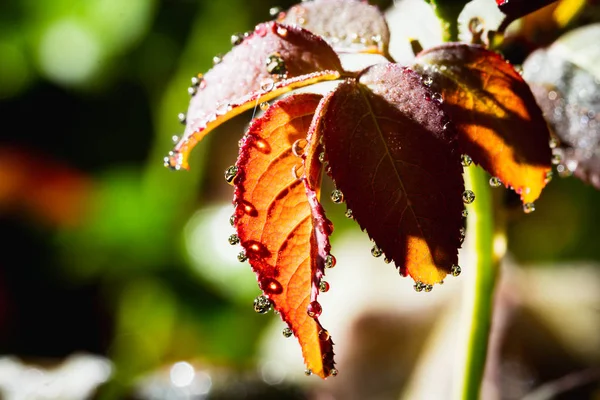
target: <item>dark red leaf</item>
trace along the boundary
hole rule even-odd
[[[499,55],[480,46],[454,43],[437,47],[421,52],[417,57],[415,66],[424,76],[424,81],[443,96],[443,108],[458,128],[460,149],[508,187],[514,188],[524,203],[531,203],[537,199],[546,183],[547,175],[551,168],[551,153],[548,145],[549,135],[546,123],[529,87],[516,70]]]
[[[297,87],[309,85],[318,81],[337,79],[342,69],[338,57],[323,39],[301,28],[288,26],[273,22],[261,24],[239,44],[224,56],[222,60],[203,76],[199,76],[197,84],[194,88],[196,92],[191,101],[186,117],[187,125],[182,138],[166,162],[167,166],[177,169],[188,167],[187,158],[190,151],[208,132],[229,119],[250,108],[257,106],[259,102],[269,100]]]
[[[499,8],[507,17],[500,27],[500,31],[504,31],[507,26],[513,21],[557,1],[558,0],[495,0]]]
[[[393,259],[404,275],[408,274],[416,281],[428,285],[439,283],[457,262],[457,250],[460,245],[461,213],[463,209],[462,196],[464,188],[459,154],[456,150],[456,134],[438,103],[432,99],[433,93],[421,83],[420,76],[411,70],[391,64],[373,66],[365,71],[358,81],[348,80],[341,84],[329,98],[323,118],[323,133],[326,155],[331,168],[330,173],[356,220],[388,258]]]
[[[318,187],[313,186],[320,181],[321,168],[307,168],[312,176],[308,179],[303,177],[304,163],[298,151],[305,147],[310,124],[322,96],[314,94],[298,94],[286,98],[273,104],[262,117],[254,121],[243,141],[237,163],[238,173],[235,179],[235,226],[241,243],[257,277],[261,288],[299,340],[307,366],[313,373],[325,378],[333,372],[333,342],[318,320],[321,311],[317,299],[320,281],[323,276],[325,259],[329,251],[328,237],[332,230],[317,199]],[[312,317],[308,315],[309,306],[317,314]],[[307,158],[308,164],[315,164]]]
[[[314,0],[316,1],[304,2],[294,6],[286,13],[282,15],[279,21],[289,24],[301,26],[313,33],[321,36],[338,52],[358,51],[365,52],[376,52],[387,56],[389,40],[389,30],[384,17],[377,7],[370,5],[366,2],[355,0]]]

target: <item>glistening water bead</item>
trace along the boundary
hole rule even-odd
[[[472,204],[475,199],[475,195],[473,191],[469,190],[465,190],[462,195],[462,199],[465,204]]]
[[[254,300],[254,304],[253,304],[255,312],[262,314],[266,314],[270,310],[272,305],[271,302],[268,297],[264,296],[265,295],[260,295]]]
[[[244,38],[244,34],[240,33],[235,33],[231,35],[231,42],[232,46],[236,46],[240,44],[243,40]]]
[[[279,53],[273,53],[267,57],[265,61],[267,72],[273,75],[284,75],[287,71],[286,67],[285,62]]]
[[[333,268],[336,264],[336,260],[334,256],[330,254],[329,253],[326,257],[325,262],[325,267],[328,268]]]
[[[425,284],[419,281],[416,281],[413,287],[415,291],[420,292],[425,288]]]
[[[383,251],[376,245],[374,245],[371,250],[371,253],[373,257],[381,257],[381,256],[383,253]]]
[[[463,167],[467,167],[471,165],[472,164],[472,160],[471,157],[465,154],[461,155],[461,163]]]
[[[535,207],[534,203],[526,203],[523,205],[523,209],[524,213],[528,214],[533,212],[535,211]]]
[[[292,336],[293,335],[293,331],[288,327],[287,327],[283,329],[282,333],[284,337],[288,338]]]
[[[319,283],[319,288],[320,292],[325,292],[329,291],[330,286],[329,283],[322,279],[321,280]]]
[[[226,181],[231,185],[233,185],[234,180],[237,175],[238,171],[238,170],[237,166],[229,166],[225,171],[224,176]]]
[[[343,202],[344,198],[343,193],[338,189],[336,189],[332,191],[331,196],[330,196],[332,201],[336,204],[339,204]]]
[[[229,236],[228,241],[230,244],[231,245],[235,245],[239,244],[240,240],[237,234],[233,234]]]
[[[450,271],[452,276],[456,277],[460,275],[461,273],[461,268],[459,265],[453,264]]]
[[[238,261],[241,262],[245,262],[248,258],[245,252],[241,251],[237,256]]]
[[[313,318],[317,318],[321,315],[322,311],[322,308],[319,302],[315,301],[313,301],[308,305],[307,309],[307,313],[309,317]]]
[[[353,213],[352,209],[347,209],[345,213],[345,217],[351,219],[353,218]]]
[[[489,185],[494,188],[498,188],[498,187],[502,186],[502,184],[501,180],[497,177],[491,177],[489,181]]]

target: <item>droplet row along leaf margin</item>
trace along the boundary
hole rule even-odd
[[[321,96],[314,94],[296,94],[274,103],[262,117],[255,120],[243,140],[237,164],[238,173],[235,179],[235,226],[242,245],[253,269],[257,275],[260,287],[300,342],[307,367],[314,373],[324,378],[330,375],[333,369],[333,342],[318,320],[321,310],[317,297],[323,273],[326,254],[329,250],[330,227],[319,204],[314,189],[307,193],[308,188],[303,179],[294,174],[306,169],[302,158],[293,154],[292,147],[296,141],[305,139]],[[309,182],[314,183],[320,182],[321,169],[307,168],[313,175]]]

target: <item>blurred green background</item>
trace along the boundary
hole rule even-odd
[[[187,110],[189,77],[210,68],[213,55],[229,51],[231,34],[252,29],[256,23],[269,19],[269,7],[289,7],[293,1],[274,3],[264,0],[197,1],[191,0],[12,0],[0,2],[0,310],[0,354],[55,363],[78,351],[106,356],[114,365],[113,375],[97,395],[107,398],[135,397],[133,388],[144,374],[180,360],[194,360],[207,368],[220,367],[240,372],[253,369],[266,317],[252,313],[252,299],[260,293],[248,265],[239,263],[227,242],[232,191],[222,178],[224,169],[236,160],[238,140],[250,116],[241,117],[215,132],[193,152],[191,172],[172,172],[163,167],[162,158],[171,149],[173,136],[183,132],[176,115]],[[536,205],[536,212],[526,218],[518,211],[511,213],[509,250],[520,264],[543,264],[550,269],[566,261],[600,261],[600,193],[572,178],[554,180]],[[343,209],[328,207],[337,229],[334,240],[357,228],[343,217]],[[300,395],[292,389],[280,388],[273,398],[295,398]]]

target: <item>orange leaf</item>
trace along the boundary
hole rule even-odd
[[[460,149],[494,176],[498,177],[507,187],[512,187],[521,197],[522,203],[531,203],[537,199],[546,183],[546,175],[551,169],[551,152],[549,146],[549,132],[541,112],[528,86],[516,70],[498,54],[474,45],[452,43],[421,52],[416,58],[416,66],[424,75],[424,82],[443,95],[443,108],[458,128]]]
[[[165,165],[175,169],[188,168],[187,159],[190,151],[208,132],[229,119],[263,102],[274,98],[297,87],[306,86],[320,81],[338,79],[342,70],[338,57],[323,39],[301,28],[283,25],[275,22],[262,23],[239,44],[223,57],[221,61],[203,76],[199,75],[191,89],[194,94],[190,103],[186,118],[187,124],[184,134],[169,157],[165,159]]]
[[[384,254],[395,262],[403,275],[408,274],[417,282],[417,286],[428,290],[430,285],[440,282],[457,262],[457,250],[460,245],[463,203],[461,198],[464,188],[459,154],[455,151],[456,135],[439,104],[431,99],[433,93],[421,83],[419,75],[394,63],[370,67],[360,77],[359,81],[348,80],[340,85],[329,98],[323,117],[323,134],[326,156],[331,168],[330,174],[344,198],[355,219],[376,243],[373,254],[378,256]]]
[[[255,120],[244,138],[237,164],[238,172],[234,180],[235,188],[235,225],[238,236],[263,291],[299,340],[307,366],[313,373],[325,378],[331,374],[334,365],[331,339],[319,322],[320,308],[317,299],[325,258],[329,250],[328,235],[332,232],[314,193],[302,177],[303,164],[298,152],[305,146],[307,133],[321,96],[314,94],[301,94],[288,97],[272,105],[262,117]],[[308,315],[309,306],[315,313],[314,318]],[[313,176],[309,182],[319,182],[318,176]],[[310,170],[319,176],[321,170]]]

